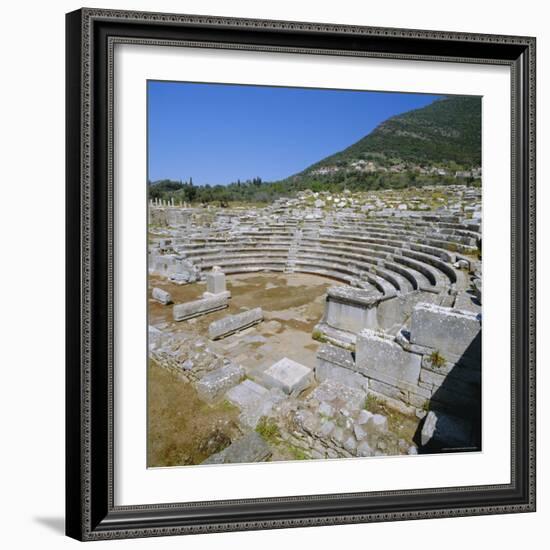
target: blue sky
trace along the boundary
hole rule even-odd
[[[195,185],[222,184],[259,177],[266,181],[281,179],[300,171],[327,156],[343,149],[363,137],[388,117],[429,104],[440,96],[435,95],[311,89],[148,81],[148,133],[149,179],[153,181],[161,179],[188,180],[191,176]]]

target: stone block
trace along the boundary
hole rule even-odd
[[[263,317],[263,313],[261,308],[255,308],[235,315],[230,315],[213,322],[209,326],[209,337],[214,340],[226,337],[239,331],[250,327],[262,321]]]
[[[211,456],[202,463],[205,464],[249,463],[264,461],[270,457],[272,453],[271,449],[265,440],[257,432],[250,432],[237,441],[233,442],[230,446],[218,453]]]
[[[368,457],[373,456],[374,452],[365,439],[358,444],[356,452],[357,456],[362,457]]]
[[[312,384],[314,378],[312,369],[285,357],[264,371],[263,376],[265,383],[271,387],[275,387],[279,388],[289,395],[296,395]]]
[[[196,385],[197,392],[200,398],[208,402],[213,402],[220,398],[230,388],[240,382],[244,375],[244,369],[238,365],[230,364],[216,370],[209,372],[200,379]]]
[[[205,279],[206,277],[207,292],[211,294],[218,294],[226,291],[226,277],[224,273],[223,273],[217,265],[210,272],[206,273]]]
[[[357,336],[356,353],[356,369],[370,379],[376,380],[407,391],[414,391],[418,383],[421,365],[421,356],[405,351],[390,337],[365,329]]]
[[[269,393],[268,389],[248,379],[231,388],[226,394],[226,399],[231,403],[241,409],[263,398]]]
[[[369,420],[367,426],[378,432],[387,432],[388,428],[388,420],[386,416],[379,414],[373,414]]]
[[[361,410],[356,420],[357,424],[362,425],[367,423],[373,415],[374,414],[369,411],[365,410]]]
[[[358,413],[364,406],[366,396],[366,392],[340,383],[334,380],[327,379],[311,392],[310,396],[308,396],[308,400],[314,399],[320,402],[328,402],[334,409],[339,410],[344,407],[352,414]]]
[[[172,298],[170,293],[155,286],[152,290],[152,297],[158,302],[164,305],[166,305],[172,303]]]
[[[325,362],[319,362],[315,369],[315,377],[317,381],[322,382],[327,379],[334,380],[348,386],[366,391],[368,388],[368,379],[364,376],[358,373],[345,368],[341,367]]]
[[[471,312],[451,309],[431,304],[420,303],[415,308],[412,315],[410,337],[411,343],[432,348],[440,353],[447,361],[480,362],[481,358],[481,315]]]
[[[345,287],[334,287],[330,288],[327,294],[327,299],[325,315],[325,323],[334,328],[350,332],[357,333],[365,327],[372,328],[378,328],[376,307],[380,301],[382,295],[377,291],[360,289],[347,286]]]
[[[228,304],[226,296],[218,297],[206,298],[174,305],[173,308],[173,316],[175,321],[182,321],[226,308]]]

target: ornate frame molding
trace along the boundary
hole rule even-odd
[[[83,540],[90,540],[399,520],[533,511],[535,507],[535,88],[535,38],[525,37],[334,25],[328,24],[88,9],[67,14],[67,535]],[[113,310],[113,149],[112,145],[114,45],[118,43],[236,49],[321,55],[380,57],[398,59],[510,65],[512,77],[512,383],[512,482],[508,485],[308,496],[197,503],[178,503],[115,507],[113,496]],[[353,47],[350,37],[366,39]],[[254,44],[248,41],[247,33],[254,33]],[[428,510],[420,502],[432,502]]]

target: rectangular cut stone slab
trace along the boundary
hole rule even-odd
[[[322,382],[327,379],[334,380],[351,387],[368,390],[368,379],[364,376],[354,370],[354,358],[351,352],[329,344],[324,344],[319,350],[317,354],[317,363],[315,369],[315,377],[317,381]]]
[[[208,402],[213,402],[220,398],[228,389],[240,382],[244,375],[244,369],[237,365],[232,364],[220,368],[206,374],[197,382],[196,387],[197,392],[200,398]]]
[[[272,452],[266,441],[256,432],[251,432],[234,442],[230,446],[218,453],[211,456],[202,463],[204,464],[248,463],[264,461],[271,456]]]
[[[181,321],[222,309],[226,308],[228,304],[226,296],[205,298],[194,301],[173,305],[173,316],[175,321]]]
[[[481,358],[481,315],[472,312],[456,310],[431,304],[420,303],[414,309],[411,321],[410,339],[411,343],[436,349],[447,361],[467,360],[479,362]]]
[[[205,274],[206,278],[207,292],[211,294],[218,294],[226,291],[226,276],[222,271],[218,270],[213,270]]]
[[[170,293],[166,291],[156,287],[152,289],[152,298],[164,305],[171,304],[172,300]]]
[[[263,398],[266,398],[269,392],[266,388],[248,379],[230,389],[226,394],[226,400],[242,409],[255,403]]]
[[[241,411],[239,418],[240,424],[255,429],[261,417],[269,415],[272,411],[274,405],[287,398],[283,391],[277,388],[268,389],[250,380],[246,380],[231,389],[226,393],[226,399],[231,403],[239,407]]]
[[[326,379],[310,393],[307,399],[327,403],[336,410],[344,408],[351,413],[357,412],[364,407],[366,396],[366,392],[331,379]]]
[[[380,302],[381,296],[379,292],[371,290],[366,290],[349,287],[331,287],[327,293],[326,311],[324,320],[330,326],[334,328],[351,332],[356,333],[365,328],[378,328],[376,308]]]
[[[356,352],[356,369],[369,378],[383,382],[401,389],[414,391],[418,384],[421,366],[421,356],[405,351],[391,338],[365,328],[357,337]]]
[[[279,388],[289,395],[296,395],[308,387],[313,381],[313,369],[285,357],[268,368],[263,374],[264,381],[271,387],[275,387]]]
[[[262,321],[263,317],[263,313],[261,308],[257,308],[234,315],[230,315],[228,316],[213,322],[209,326],[209,337],[214,340],[222,338],[244,329],[248,328]]]

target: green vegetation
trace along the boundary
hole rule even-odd
[[[390,164],[392,160],[407,161],[434,165],[438,163],[457,166],[479,166],[481,162],[481,97],[456,96],[443,98],[425,107],[407,112],[393,117],[380,124],[374,131],[341,152],[331,156],[314,165],[316,167],[344,163],[361,158]]]
[[[370,133],[349,147],[320,161],[301,172],[280,181],[264,182],[258,177],[244,181],[238,180],[227,185],[193,185],[192,178],[188,182],[165,180],[149,183],[149,197],[153,199],[174,200],[178,202],[205,204],[213,203],[221,207],[226,207],[236,202],[265,204],[283,196],[292,196],[307,189],[317,192],[365,191],[387,189],[402,189],[427,185],[462,183],[479,187],[480,181],[471,177],[455,178],[456,171],[468,171],[481,165],[481,97],[446,97],[420,109],[413,110],[386,120]],[[372,170],[356,170],[358,163],[372,163]]]
[[[323,333],[318,330],[314,330],[312,333],[312,339],[322,343],[326,343],[327,342],[327,338],[323,335]]]
[[[274,443],[278,443],[280,440],[280,432],[279,428],[275,422],[267,417],[263,416],[259,421],[256,427],[256,432],[264,438],[267,442]]]
[[[444,366],[446,362],[445,358],[442,356],[438,350],[434,350],[430,355],[429,358],[430,362],[434,368],[440,368]]]
[[[380,411],[383,405],[380,399],[371,393],[369,393],[365,400],[364,408],[370,412],[376,413]]]
[[[286,445],[292,456],[295,460],[306,460],[311,458],[304,450],[291,444],[287,443]]]

